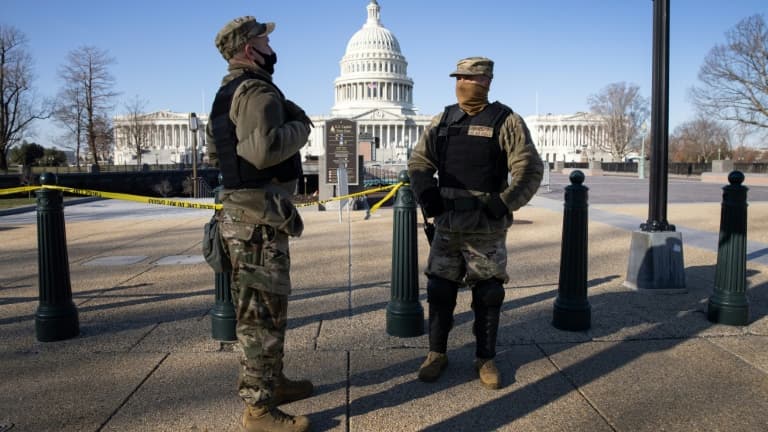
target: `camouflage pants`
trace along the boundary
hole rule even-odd
[[[287,321],[287,303],[290,290],[290,258],[288,248],[288,236],[269,227],[235,222],[222,221],[220,229],[233,265],[231,290],[237,318],[236,334],[242,349],[241,366],[238,383],[239,394],[246,404],[254,406],[267,405],[272,401],[275,378],[282,374],[285,336]]]
[[[505,282],[510,280],[506,271],[507,261],[506,238],[506,231],[495,233],[480,234],[476,233],[460,233],[437,230],[431,245],[426,274],[430,276],[435,276],[455,282],[471,285],[475,282],[495,278]]]

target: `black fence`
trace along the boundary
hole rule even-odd
[[[58,185],[78,189],[83,189],[117,193],[123,193],[154,197],[176,197],[191,196],[193,190],[192,173],[191,169],[164,170],[129,172],[69,173],[57,173]],[[18,174],[14,175],[0,175],[0,189],[31,185],[40,185],[39,174],[33,174],[28,177]],[[207,195],[211,194],[209,190],[218,186],[218,169],[197,169],[197,176],[199,180],[198,189]],[[49,171],[55,173],[55,170]]]
[[[58,185],[74,188],[157,197],[183,197],[192,195],[192,172],[189,166],[172,165],[165,167],[154,166],[149,170],[129,166],[125,172],[125,166],[104,166],[97,172],[65,172],[51,167],[50,172],[57,174]],[[399,173],[406,168],[405,164],[396,165],[364,166],[361,171],[363,182],[361,189],[394,184],[398,182]],[[199,197],[211,196],[211,190],[218,186],[219,169],[202,167],[197,170]],[[712,163],[668,163],[668,173],[676,175],[698,176],[712,170]],[[0,175],[0,189],[39,184],[39,174],[34,172],[29,175],[13,174]],[[302,177],[298,183],[297,195],[301,195],[307,202],[315,199],[314,195],[318,188],[318,179],[316,174],[309,174]],[[620,163],[602,162],[601,167],[604,172],[629,173],[637,173],[639,164],[631,162]],[[735,162],[733,168],[747,174],[768,174],[768,163],[743,163]],[[565,162],[565,168],[588,169],[590,163],[582,162]],[[554,164],[550,162],[550,168],[554,168]]]

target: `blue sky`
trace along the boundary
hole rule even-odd
[[[111,68],[119,95],[113,114],[123,114],[125,102],[137,95],[147,101],[147,111],[163,110],[207,112],[227,66],[212,43],[216,33],[229,19],[246,14],[278,24],[271,43],[279,57],[274,79],[287,95],[311,114],[327,114],[333,104],[333,86],[347,42],[365,21],[368,0],[218,1],[139,0],[115,2],[106,0],[2,0],[0,23],[18,28],[27,35],[36,73],[35,85],[40,95],[54,97],[61,85],[57,74],[69,51],[88,44],[108,51],[117,61]],[[639,85],[643,96],[651,99],[653,2],[649,0],[487,0],[480,2],[449,0],[379,0],[382,22],[397,38],[409,65],[408,74],[414,81],[414,102],[422,114],[435,114],[454,101],[453,80],[448,75],[459,58],[482,54],[495,60],[496,68],[490,99],[502,101],[524,116],[540,113],[566,114],[588,110],[588,98],[610,83],[622,81]],[[686,94],[697,81],[697,73],[709,49],[725,41],[725,33],[748,15],[768,13],[767,0],[670,0],[670,129],[696,116]],[[35,141],[45,146],[54,145],[58,131],[48,122],[37,123]]]

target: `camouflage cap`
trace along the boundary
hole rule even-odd
[[[484,57],[470,57],[458,61],[456,70],[449,75],[452,77],[467,75],[484,75],[492,79],[493,77],[493,69],[494,63],[491,59]]]
[[[265,36],[272,32],[275,28],[275,23],[271,22],[263,23],[258,22],[254,16],[244,16],[235,19],[227,23],[217,34],[215,40],[215,45],[226,61],[235,55],[240,48],[251,38]]]

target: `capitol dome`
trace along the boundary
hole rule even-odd
[[[348,42],[345,54],[340,62],[340,75],[335,81],[335,103],[332,109],[333,115],[346,116],[355,116],[375,109],[400,114],[415,114],[413,103],[413,82],[407,75],[407,62],[400,49],[400,45],[393,33],[382,25],[380,17],[380,6],[376,0],[371,0],[367,7],[367,19],[362,28],[355,33]]]

